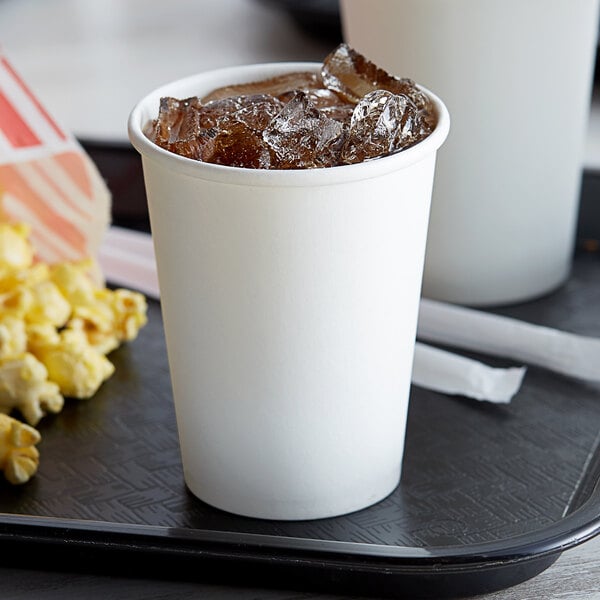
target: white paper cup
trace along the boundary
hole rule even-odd
[[[152,92],[135,107],[129,119],[129,136],[141,154],[157,261],[163,315],[185,481],[192,493],[207,503],[233,513],[267,519],[311,519],[339,515],[367,507],[388,495],[399,483],[435,156],[449,129],[449,116],[442,102],[431,94],[440,122],[430,137],[403,153],[361,164],[326,169],[277,171],[245,169],[200,163],[165,151],[145,138],[141,128],[157,115],[160,96],[199,96],[221,85],[250,81],[292,71],[317,69],[314,63],[281,63],[221,69],[177,81]]]
[[[546,294],[564,282],[570,273],[577,219],[585,137],[589,111],[592,78],[598,31],[598,0],[376,0],[341,0],[340,5],[345,41],[391,72],[412,78],[440,93],[452,116],[452,130],[437,162],[422,294],[440,300],[475,305],[507,304]]]

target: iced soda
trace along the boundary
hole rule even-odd
[[[294,72],[250,83],[221,87],[204,96],[181,99],[170,97],[161,98],[158,117],[145,129],[148,137],[162,148],[191,159],[216,164],[257,169],[298,169],[328,167],[357,163],[399,152],[414,145],[430,135],[436,124],[436,117],[432,102],[411,79],[394,77],[345,44],[341,44],[326,57],[319,72]]]

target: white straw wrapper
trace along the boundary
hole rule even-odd
[[[491,355],[508,358],[527,364],[539,366],[559,373],[577,378],[594,381],[600,381],[600,339],[588,337],[528,323],[511,318],[422,298],[420,308],[417,335],[418,339]]]
[[[112,226],[108,228],[99,251],[98,260],[104,275],[109,282],[113,284],[133,287],[153,298],[159,299],[159,290],[154,251],[151,236],[144,233]]]
[[[496,403],[509,403],[520,387],[526,371],[525,367],[494,368],[477,361],[417,342],[415,348],[412,376],[412,383],[420,387],[452,395],[460,395]]]

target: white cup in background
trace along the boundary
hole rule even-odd
[[[436,152],[446,137],[450,121],[442,101],[432,96],[440,121],[429,138],[399,154],[355,165],[305,170],[273,171],[235,168],[198,162],[167,152],[146,138],[141,128],[158,114],[159,97],[202,95],[221,85],[251,81],[287,72],[319,68],[311,62],[237,67],[200,74],[165,86],[149,94],[133,109],[129,121],[129,138],[141,154],[158,269],[162,307],[185,481],[192,492],[206,502],[232,513],[270,519],[307,519],[334,516],[367,507],[392,492],[400,478],[415,336]]]
[[[340,8],[345,41],[379,65],[399,76],[410,77],[441,94],[452,116],[452,130],[438,158],[433,197],[422,294],[436,299],[473,305],[505,304],[525,300],[550,292],[568,278],[572,261],[594,61],[598,32],[598,0],[375,0],[341,0]]]

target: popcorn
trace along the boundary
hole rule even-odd
[[[114,328],[114,314],[110,307],[107,303],[100,301],[96,301],[88,306],[79,306],[74,308],[72,317],[69,322],[69,328],[80,332],[86,337],[89,344],[99,352],[105,354],[109,353],[119,345],[119,340]]]
[[[73,307],[90,305],[94,302],[96,287],[88,275],[89,272],[92,267],[92,262],[90,259],[72,263],[66,262],[53,265],[50,272],[50,278],[58,287],[60,291],[70,304]]]
[[[47,280],[38,283],[30,288],[32,297],[31,304],[28,308],[25,316],[28,321],[36,323],[49,323],[59,328],[65,325],[71,314],[71,306],[61,293],[57,286],[51,281]]]
[[[56,382],[62,394],[68,397],[83,399],[91,397],[98,389],[102,383],[114,373],[115,367],[105,356],[90,345],[84,333],[80,331],[71,329],[64,329],[60,334],[59,343],[38,347],[38,355],[48,370],[48,375],[51,381]]]
[[[7,480],[13,484],[24,484],[36,473],[39,462],[39,453],[35,446],[41,439],[40,433],[32,427],[22,423],[15,419],[4,414],[0,414],[0,466]]]
[[[27,349],[36,356],[39,353],[43,347],[58,344],[60,340],[60,335],[56,328],[49,323],[33,323],[35,324],[28,323],[25,327],[27,339]]]
[[[124,289],[111,290],[107,289],[97,290],[94,301],[88,305],[74,307],[73,316],[67,327],[81,331],[85,334],[89,343],[100,352],[107,354],[123,342],[135,339],[139,331],[147,322],[146,312],[147,308],[145,297],[139,293]]]
[[[0,314],[17,317],[22,319],[29,309],[33,301],[31,291],[28,289],[19,287],[6,293],[0,294]]]
[[[30,267],[12,271],[6,270],[0,275],[0,292],[7,293],[19,289],[32,287],[48,279],[50,271],[48,265],[42,263],[38,263]],[[2,264],[0,259],[0,265]]]
[[[0,318],[0,362],[4,359],[9,358],[23,354],[27,348],[27,334],[25,324],[23,320],[10,315],[5,315]]]
[[[95,263],[92,259],[50,265],[34,261],[34,254],[27,238],[29,230],[26,225],[0,223],[0,466],[11,483],[24,483],[36,472],[40,453],[33,447],[40,435],[33,427],[47,414],[61,412],[66,398],[89,399],[114,372],[115,368],[106,355],[124,342],[133,340],[147,321],[147,302],[142,294],[124,289],[111,290],[99,286],[93,278]],[[19,412],[28,425],[15,421],[8,413]]]
[[[6,223],[0,223],[0,269],[24,269],[30,267],[33,261],[34,251],[28,241],[28,237],[30,232],[30,228],[24,224],[11,225]]]
[[[14,409],[18,410],[30,425],[36,425],[47,412],[58,413],[63,408],[64,400],[57,384],[48,380],[48,371],[45,365],[32,354],[27,352],[21,356],[3,360],[0,364],[0,413],[8,414]]]
[[[2,413],[17,410],[30,423],[37,422],[47,412],[58,412],[63,406],[63,392],[78,397],[90,397],[115,369],[103,352],[93,347],[73,323],[75,307],[94,305],[104,283],[101,270],[92,257],[96,256],[110,220],[111,196],[101,174],[75,138],[60,127],[29,89],[0,48],[0,89],[6,110],[0,112],[0,123],[3,133],[0,146],[0,433],[0,466],[11,483],[24,483],[36,472],[39,454],[34,446],[39,440],[39,432]],[[107,331],[105,335],[116,339],[109,345],[112,350],[120,343],[121,333]],[[68,364],[77,366],[68,373]],[[138,309],[146,310],[143,301]],[[113,317],[109,322],[117,327]]]
[[[101,353],[107,354],[124,342],[135,339],[139,331],[147,322],[147,307],[145,297],[140,293],[124,289],[113,290],[95,287],[89,277],[86,276],[86,270],[89,266],[89,261],[82,261],[78,263],[62,263],[53,267],[50,276],[70,303],[73,310],[67,327],[84,333],[89,343]]]
[[[110,296],[112,309],[115,317],[115,325],[114,329],[119,342],[130,341],[136,338],[141,327],[145,325],[147,321],[146,312],[146,302],[144,296],[139,293],[124,289],[116,289]]]

